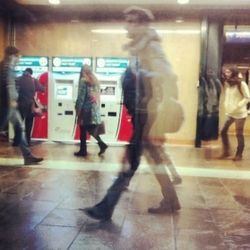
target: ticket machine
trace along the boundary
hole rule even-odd
[[[33,71],[33,77],[39,80],[40,84],[44,85],[45,89],[45,92],[39,92],[36,94],[41,103],[45,108],[42,116],[36,117],[34,118],[32,131],[31,138],[37,140],[47,140],[48,138],[48,109],[45,107],[48,107],[48,77],[49,61],[48,57],[42,56],[22,56],[19,61],[15,68],[15,71],[17,76],[21,76],[26,68],[31,68]]]
[[[81,68],[83,64],[92,65],[92,58],[74,57],[52,57],[52,69],[51,82],[52,80],[50,95],[52,115],[50,117],[50,139],[53,141],[74,141],[75,137],[76,128],[75,124],[76,120],[75,107],[75,102],[77,97],[79,77]]]
[[[128,141],[131,128],[127,128],[131,125],[130,124],[129,120],[123,117],[126,113],[122,104],[122,96],[121,79],[122,75],[127,67],[129,62],[127,58],[123,58],[105,57],[104,58],[98,57],[95,62],[95,72],[97,77],[100,82],[101,94],[101,113],[102,119],[105,124],[106,133],[102,137],[106,142],[111,143],[118,143],[122,141]],[[122,134],[121,127],[128,136],[120,136],[121,132]],[[118,139],[122,137],[122,140]],[[123,121],[123,124],[120,123]]]

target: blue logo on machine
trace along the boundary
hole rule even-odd
[[[92,59],[89,57],[53,57],[52,60],[52,71],[58,73],[63,74],[68,73],[66,74],[73,73],[80,73],[80,72],[82,65],[86,64],[90,66],[92,66]]]
[[[96,59],[96,67],[95,71],[97,74],[106,75],[122,75],[125,70],[128,66],[129,64],[129,60],[126,58],[107,57],[100,58],[100,57]]]
[[[36,77],[42,73],[47,72],[49,63],[48,57],[40,56],[22,56],[16,66],[15,69],[17,76],[23,75],[22,74],[26,68],[32,68],[33,72],[33,76]]]

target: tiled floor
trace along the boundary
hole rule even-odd
[[[215,158],[219,153],[218,146],[212,145],[197,149],[190,146],[178,146],[168,145],[166,148],[175,161],[178,171],[183,176],[183,183],[176,188],[182,207],[179,213],[174,215],[151,215],[147,213],[147,208],[158,203],[161,198],[159,187],[146,162],[143,158],[141,167],[121,199],[110,222],[98,222],[86,217],[79,209],[93,204],[100,200],[112,182],[119,170],[124,147],[109,147],[103,159],[97,156],[98,149],[95,144],[89,146],[90,155],[87,160],[73,157],[73,152],[79,148],[75,145],[57,144],[43,144],[32,146],[34,154],[45,156],[45,160],[41,165],[24,167],[18,149],[12,147],[6,143],[1,143],[0,150],[0,249],[53,249],[90,250],[94,249],[137,250],[201,250],[206,249],[227,250],[250,249],[250,164],[249,147],[246,148],[244,160],[240,162],[234,162],[230,160],[216,160]]]

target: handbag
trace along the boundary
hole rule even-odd
[[[33,99],[32,108],[32,112],[34,116],[42,116],[45,109],[45,107],[40,103],[39,98],[38,100],[35,96]]]
[[[93,135],[96,136],[100,135],[105,134],[105,125],[103,121],[101,123],[96,125],[93,131]]]
[[[169,100],[165,102],[164,109],[166,109],[161,111],[163,112],[159,114],[165,113],[166,119],[165,121],[167,121],[165,125],[164,125],[166,134],[167,133],[175,133],[179,131],[184,121],[184,111],[182,106],[181,103],[177,100],[173,98],[170,98]]]
[[[153,139],[160,140],[164,137],[166,133],[175,133],[179,131],[184,121],[184,111],[182,106],[180,102],[177,100],[173,98],[168,98],[170,99],[164,101],[161,105],[159,105],[158,109],[154,118],[152,118],[150,131],[148,136]]]

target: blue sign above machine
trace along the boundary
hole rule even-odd
[[[92,58],[88,57],[53,57],[52,60],[52,72],[65,73],[79,73],[81,69],[82,65],[86,64],[90,66],[92,66]]]
[[[123,74],[123,73],[128,66],[129,64],[129,60],[126,58],[105,57],[102,58],[98,57],[97,59],[96,57],[96,66],[95,71],[97,74],[108,75],[119,75]]]
[[[17,76],[22,75],[22,74],[26,68],[32,68],[33,72],[33,76],[36,77],[40,74],[48,71],[49,63],[48,57],[42,56],[22,56],[19,61],[15,68],[15,69]]]

